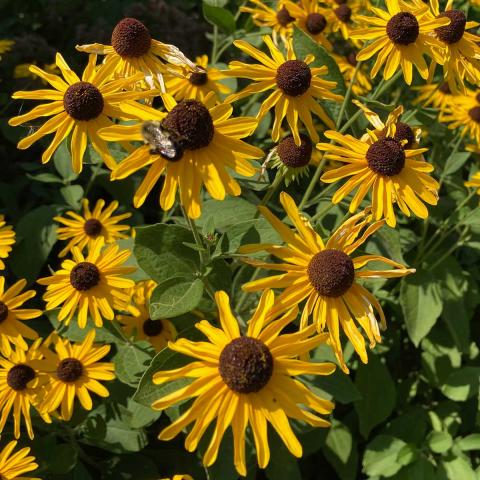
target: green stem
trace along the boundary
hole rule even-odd
[[[455,154],[458,150],[463,139],[462,135],[461,137],[461,132],[458,132],[456,136],[452,141],[452,142],[456,142],[455,143],[454,147],[446,161],[439,181],[439,188],[438,190],[440,191],[442,185],[448,170],[449,164],[451,160]]]
[[[273,182],[271,184],[266,193],[258,205],[259,206],[266,206],[280,186],[282,184],[285,174],[278,170]],[[257,211],[254,216],[254,219],[259,218],[260,212],[257,207]]]
[[[338,130],[340,127],[346,108],[351,96],[353,86],[356,80],[357,74],[362,65],[362,62],[358,62],[357,64],[354,72],[349,86],[346,93],[339,112],[336,123],[336,129]]]
[[[235,307],[235,312],[240,312],[242,307],[245,302],[249,292],[243,291]],[[258,276],[260,273],[260,269],[256,268],[253,273],[250,279],[250,282],[255,280]]]
[[[447,250],[433,265],[429,267],[429,270],[432,271],[454,252],[454,251],[462,246],[464,242],[465,238],[465,234],[466,234],[468,230],[468,226],[464,226],[464,227],[461,232],[458,241],[453,244],[450,249]]]
[[[214,64],[217,62],[218,58],[218,27],[215,25],[213,28],[212,53],[211,51],[211,63]]]

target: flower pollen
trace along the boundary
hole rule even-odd
[[[352,11],[345,3],[342,4],[340,4],[340,6],[335,9],[334,12],[337,17],[341,22],[346,23],[350,22],[351,19]]]
[[[277,153],[283,165],[292,168],[298,168],[306,166],[310,161],[313,148],[312,140],[307,136],[302,134],[300,135],[301,141],[301,145],[299,146],[295,144],[294,137],[290,135],[284,138],[277,147]]]
[[[74,358],[67,358],[62,360],[57,366],[56,373],[57,378],[63,382],[67,383],[71,383],[76,381],[82,376],[83,372],[83,365],[78,359]]]
[[[89,218],[91,219],[86,220],[83,227],[85,233],[90,237],[94,238],[100,235],[103,227],[101,222],[97,219],[93,218]]]
[[[1,323],[7,319],[9,311],[8,307],[4,302],[0,301],[0,323]]]
[[[471,108],[468,113],[470,117],[474,122],[479,123],[480,123],[480,106],[476,106],[472,108]]]
[[[149,319],[145,320],[142,327],[144,334],[149,337],[154,337],[160,335],[163,330],[163,324],[161,320],[153,320]]]
[[[465,32],[466,22],[467,20],[465,15],[462,11],[458,10],[450,10],[440,14],[439,17],[446,17],[451,20],[450,24],[435,29],[438,38],[442,41],[449,44],[454,44],[461,40]]]
[[[288,10],[284,6],[277,12],[276,16],[278,23],[283,26],[287,26],[288,25],[295,20],[290,14]]]
[[[14,366],[8,371],[7,376],[6,382],[10,388],[16,391],[21,391],[26,389],[29,382],[35,378],[35,371],[29,366],[25,364],[19,364]]]
[[[324,15],[317,13],[310,13],[306,19],[306,27],[309,33],[313,35],[317,35],[324,31],[327,25],[327,21]]]
[[[65,92],[63,100],[64,108],[68,115],[75,120],[82,121],[88,121],[97,118],[102,112],[104,108],[104,102],[103,97],[99,89],[91,83],[81,81],[70,85]]]
[[[404,149],[399,141],[394,138],[386,137],[378,140],[371,145],[370,146],[366,154],[366,158],[370,169],[375,173],[384,176],[391,177],[399,174],[405,166],[405,154]]]
[[[72,269],[70,273],[70,283],[76,290],[81,291],[86,291],[92,288],[97,285],[100,281],[100,272],[97,266],[92,263],[88,262],[81,262],[76,265]]]
[[[199,72],[193,72],[188,79],[191,84],[197,86],[201,86],[205,85],[208,81],[208,75],[206,71],[203,71]]]
[[[298,60],[288,60],[277,69],[276,80],[277,86],[287,95],[295,97],[303,95],[310,87],[312,76],[310,68],[305,62]]]
[[[420,27],[417,18],[412,14],[408,12],[401,12],[394,15],[388,22],[386,28],[387,34],[389,38],[393,43],[401,45],[408,45],[415,42],[418,38]]]
[[[120,57],[133,58],[137,58],[147,54],[151,46],[151,36],[149,31],[143,23],[133,18],[123,18],[115,27],[112,33],[111,42],[112,46]]]

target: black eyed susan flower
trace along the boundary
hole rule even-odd
[[[328,72],[327,66],[317,67],[308,67],[315,60],[311,54],[304,61],[296,59],[291,43],[288,43],[286,57],[273,43],[272,39],[268,36],[264,36],[264,41],[270,52],[271,58],[245,41],[238,40],[234,42],[237,47],[260,62],[260,64],[250,64],[234,61],[229,64],[229,76],[250,79],[254,82],[239,92],[228,97],[226,102],[232,102],[257,93],[274,90],[263,102],[257,117],[261,120],[268,111],[275,107],[275,119],[272,132],[272,138],[275,142],[279,142],[282,123],[285,117],[295,139],[297,145],[301,144],[299,129],[299,124],[303,124],[307,130],[310,137],[314,142],[318,142],[319,137],[312,120],[312,114],[316,115],[330,128],[334,128],[333,122],[316,100],[326,100],[341,101],[342,97],[332,92],[337,83],[320,78]]]
[[[101,238],[107,244],[112,243],[119,239],[124,239],[129,237],[123,233],[131,228],[127,225],[121,225],[119,222],[131,216],[131,212],[113,216],[114,211],[119,207],[118,201],[114,201],[104,209],[105,203],[104,199],[99,199],[91,212],[88,199],[84,199],[82,203],[83,205],[83,216],[71,211],[65,212],[70,218],[57,216],[53,219],[65,226],[57,228],[57,235],[60,240],[70,240],[65,248],[60,252],[59,257],[62,258],[76,246],[82,251],[86,247],[91,248],[96,239]]]
[[[412,90],[418,91],[418,97],[414,100],[413,104],[421,104],[426,107],[431,106],[440,110],[439,120],[443,122],[443,116],[449,109],[454,97],[447,82],[442,82],[440,85],[437,83],[426,84],[421,86],[412,87]]]
[[[432,48],[441,46],[440,42],[432,35],[435,29],[449,24],[450,20],[445,17],[434,19],[429,14],[429,8],[425,4],[423,8],[394,0],[385,0],[387,11],[371,6],[371,11],[376,16],[358,16],[359,21],[365,24],[365,28],[358,29],[351,34],[352,38],[365,41],[374,40],[358,53],[356,57],[358,61],[365,61],[377,54],[377,58],[371,71],[373,79],[384,64],[383,78],[388,79],[401,67],[405,81],[410,85],[413,77],[413,64],[423,78],[427,79],[429,74],[428,67],[425,60],[424,55],[433,56]]]
[[[430,0],[430,4],[432,12],[432,19],[437,18],[449,18],[450,24],[435,29],[435,35],[441,45],[440,48],[436,42],[433,46],[434,57],[438,63],[443,65],[444,78],[447,82],[452,92],[456,94],[465,91],[464,79],[474,85],[480,83],[480,37],[468,31],[479,26],[478,22],[468,21],[464,12],[457,9],[453,9],[453,0],[449,0],[443,13],[440,9],[438,0]]]
[[[68,325],[76,313],[80,328],[85,328],[89,313],[96,327],[102,327],[103,319],[112,320],[114,316],[114,309],[124,310],[130,300],[127,290],[134,286],[134,282],[122,276],[133,272],[135,267],[122,266],[130,255],[130,251],[126,250],[119,251],[118,245],[109,245],[102,251],[103,243],[102,239],[97,239],[85,257],[77,246],[72,248],[73,259],[64,260],[61,265],[61,269],[57,271],[51,276],[39,279],[37,283],[47,286],[47,290],[43,297],[47,303],[46,310],[52,310],[62,305],[58,314],[58,321],[64,321]]]
[[[295,24],[317,42],[329,50],[333,48],[326,35],[330,30],[327,20],[327,10],[321,6],[318,0],[302,0],[299,2],[295,2],[288,0],[284,3],[295,20]]]
[[[467,89],[466,93],[461,95],[456,95],[445,111],[442,116],[442,121],[449,123],[449,129],[462,129],[461,133],[462,137],[467,136],[474,140],[477,144],[480,144],[480,91]]]
[[[5,291],[5,278],[0,275],[0,348],[3,355],[9,356],[12,352],[11,346],[12,344],[23,350],[27,350],[28,346],[24,339],[25,338],[33,340],[38,337],[37,332],[24,324],[24,321],[39,317],[42,313],[42,310],[21,308],[24,303],[36,295],[35,290],[29,290],[22,293],[27,283],[24,279],[20,280]]]
[[[476,172],[471,178],[471,179],[463,184],[467,187],[472,187],[476,189],[476,192],[479,196],[480,194],[480,172]]]
[[[47,163],[62,141],[72,133],[70,145],[73,171],[77,173],[81,173],[88,140],[109,168],[114,168],[116,163],[105,142],[98,136],[98,130],[112,124],[111,117],[128,118],[128,115],[124,114],[118,109],[118,105],[124,101],[144,97],[145,93],[123,91],[129,81],[122,79],[109,82],[107,70],[103,67],[96,68],[96,55],[91,55],[81,79],[70,68],[61,55],[57,52],[56,63],[64,77],[47,73],[34,65],[30,65],[30,70],[51,85],[53,89],[14,92],[12,99],[41,100],[52,101],[33,108],[30,112],[9,119],[9,125],[15,126],[44,117],[52,117],[33,133],[18,142],[17,149],[26,149],[46,135],[55,133],[53,140],[42,155],[42,163]]]
[[[423,219],[428,217],[428,210],[424,203],[437,205],[439,183],[428,175],[435,169],[420,156],[428,149],[416,147],[417,138],[413,129],[397,119],[404,109],[400,107],[391,113],[384,126],[376,114],[371,115],[367,113],[367,117],[375,127],[374,131],[367,130],[367,134],[359,139],[333,131],[326,131],[324,136],[340,145],[321,143],[317,144],[318,149],[326,152],[326,158],[346,164],[328,171],[320,178],[323,182],[332,183],[348,177],[344,185],[336,191],[332,198],[333,203],[338,203],[350,193],[356,190],[350,204],[350,213],[355,212],[369,191],[371,192],[373,216],[377,221],[384,217],[389,226],[396,227],[396,216],[393,207],[395,203],[405,215],[410,216],[411,212]]]
[[[20,438],[20,427],[22,415],[30,439],[34,439],[30,410],[32,405],[46,423],[52,422],[49,415],[41,410],[40,405],[45,395],[48,379],[43,370],[43,356],[38,348],[42,339],[38,338],[31,346],[27,352],[17,347],[4,358],[0,357],[0,409],[2,413],[0,420],[0,434],[3,430],[13,408],[14,435],[16,439]]]
[[[35,457],[29,455],[31,449],[27,447],[13,453],[18,441],[10,441],[0,453],[0,478],[7,480],[40,480],[39,478],[27,477],[23,476],[23,474],[36,470],[39,466],[35,462]]]
[[[196,100],[185,100],[178,103],[166,93],[163,97],[168,113],[160,112],[144,105],[124,106],[140,120],[137,124],[126,126],[119,125],[102,130],[101,134],[104,139],[112,141],[143,141],[147,143],[138,148],[122,161],[112,173],[111,180],[117,180],[125,178],[148,165],[149,170],[134,196],[133,203],[136,208],[141,206],[163,173],[165,178],[159,200],[161,207],[165,210],[172,208],[178,189],[180,201],[190,218],[198,218],[201,213],[200,191],[203,183],[213,199],[223,200],[227,194],[237,196],[242,192],[237,181],[230,176],[227,169],[231,169],[243,176],[253,176],[257,170],[251,165],[251,159],[263,157],[263,151],[240,140],[250,135],[258,123],[256,119],[251,117],[230,118],[234,109],[228,104],[215,105],[214,95],[210,94],[203,103]],[[162,143],[168,139],[168,148]]]
[[[354,28],[358,26],[360,12],[365,8],[365,2],[358,0],[332,0],[327,3],[332,4],[327,11],[327,21],[332,32],[340,32],[341,36],[346,40],[350,39],[354,30]],[[359,41],[353,40],[356,44],[360,45]]]
[[[386,328],[386,321],[381,306],[373,295],[357,281],[372,278],[391,278],[402,277],[416,271],[387,258],[376,255],[361,255],[351,259],[353,252],[384,224],[384,220],[370,224],[370,218],[364,211],[350,218],[337,229],[325,244],[320,237],[311,226],[307,219],[299,212],[292,198],[283,191],[280,195],[280,201],[297,231],[292,230],[265,207],[259,207],[260,211],[277,231],[287,245],[263,244],[254,244],[242,246],[239,253],[247,254],[265,251],[280,259],[282,263],[266,263],[251,259],[246,261],[258,267],[283,273],[246,283],[242,288],[249,292],[272,288],[284,289],[275,301],[274,312],[281,312],[306,300],[301,317],[301,329],[305,328],[311,316],[319,332],[326,330],[335,353],[344,371],[349,372],[343,357],[340,333],[342,329],[365,364],[368,360],[364,338],[356,324],[360,325],[368,338],[372,349],[381,340],[380,331],[376,316],[380,317],[382,327]],[[388,270],[359,270],[371,261],[382,262],[394,269]]]
[[[166,347],[168,342],[174,340],[176,336],[176,331],[174,325],[169,320],[165,319],[151,320],[149,310],[149,300],[156,285],[155,281],[142,281],[135,285],[132,300],[132,308],[128,308],[130,315],[118,315],[117,318],[124,332],[127,337],[132,337],[136,340],[145,340],[150,342],[157,352]]]
[[[151,34],[146,26],[138,20],[133,18],[123,18],[113,29],[111,39],[111,45],[105,45],[97,43],[76,46],[76,50],[105,56],[105,73],[116,78],[129,78],[140,73],[143,75],[144,83],[148,88],[159,87],[164,88],[163,74],[167,72],[176,74],[177,70],[172,67],[182,67],[188,70],[197,71],[195,65],[176,47],[151,38]]]
[[[7,225],[4,218],[4,215],[0,215],[0,270],[5,269],[5,264],[2,259],[7,258],[9,254],[12,250],[12,246],[15,242],[15,233],[13,230],[12,226]]]
[[[115,376],[113,362],[99,362],[110,350],[110,345],[97,346],[93,344],[96,330],[92,329],[81,343],[71,344],[68,340],[55,336],[54,341],[55,354],[48,348],[42,349],[45,356],[45,371],[49,376],[49,390],[43,401],[42,408],[47,412],[52,412],[60,407],[61,418],[66,421],[70,420],[73,413],[75,397],[79,400],[82,407],[87,410],[91,410],[93,405],[90,391],[104,398],[109,396],[108,390],[99,380],[104,381],[113,380]]]
[[[344,55],[333,54],[332,56],[335,60],[345,80],[347,87],[349,86],[353,78],[354,73],[357,69],[355,81],[352,87],[352,90],[355,95],[365,95],[371,91],[372,87],[369,70],[367,69],[366,65],[362,65],[357,71],[358,64],[356,57],[356,53],[351,50],[348,54]]]
[[[203,55],[196,58],[196,63],[198,71],[190,73],[185,77],[177,76],[173,76],[166,81],[166,91],[170,94],[178,101],[186,99],[193,99],[203,102],[210,92],[215,92],[217,102],[220,94],[226,94],[230,93],[231,89],[219,81],[226,77],[219,69],[208,66],[208,55]]]
[[[271,314],[275,301],[273,293],[270,289],[263,293],[256,310],[248,325],[246,335],[241,335],[237,321],[231,312],[228,295],[223,291],[215,294],[221,328],[214,327],[204,319],[195,326],[208,338],[208,342],[194,342],[183,338],[169,344],[170,349],[198,359],[184,367],[174,370],[157,372],[154,376],[154,383],[161,384],[183,377],[194,378],[192,383],[161,398],[152,404],[153,408],[161,410],[189,398],[195,399],[189,408],[175,421],[158,435],[161,440],[171,440],[194,421],[194,425],[186,437],[185,446],[188,451],[194,451],[208,426],[216,420],[211,440],[203,458],[204,466],[210,466],[216,461],[219,446],[229,425],[233,432],[234,464],[240,475],[246,476],[245,442],[247,425],[251,426],[259,467],[264,468],[268,465],[270,457],[267,429],[267,423],[271,424],[292,454],[297,457],[302,456],[302,448],[289,423],[288,418],[293,418],[318,427],[328,427],[330,423],[319,416],[329,414],[333,408],[332,403],[317,396],[300,381],[294,377],[298,375],[330,375],[336,367],[329,363],[304,362],[297,358],[325,342],[326,335],[314,335],[315,327],[311,326],[292,334],[281,334],[282,329],[297,316],[296,304],[280,317]]]
[[[287,0],[280,0],[276,2],[275,9],[268,6],[266,3],[259,0],[248,0],[255,6],[242,6],[239,10],[250,14],[253,21],[257,26],[271,28],[273,40],[277,45],[279,36],[284,43],[291,37],[293,30],[293,23],[295,19],[287,8],[286,9]]]

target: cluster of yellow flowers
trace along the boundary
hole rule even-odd
[[[73,212],[59,218],[58,238],[69,242],[58,256],[65,257],[59,270],[37,282],[46,286],[46,311],[59,308],[58,321],[68,324],[75,318],[82,329],[90,318],[96,328],[117,316],[126,336],[149,340],[158,352],[165,347],[197,359],[183,368],[155,373],[154,383],[161,384],[180,378],[192,378],[193,382],[158,399],[152,407],[161,410],[193,397],[191,406],[159,435],[161,439],[169,440],[194,423],[184,442],[188,451],[195,451],[205,431],[215,421],[213,433],[203,459],[205,466],[213,465],[227,427],[233,430],[234,463],[240,475],[246,475],[245,438],[247,425],[251,427],[259,466],[265,469],[270,457],[266,426],[269,422],[293,455],[302,456],[302,447],[287,419],[297,419],[322,428],[330,425],[321,415],[328,415],[335,405],[310,391],[296,376],[332,374],[335,364],[309,361],[309,352],[323,343],[331,346],[344,373],[349,371],[344,358],[341,337],[342,330],[364,363],[368,361],[365,335],[371,349],[381,340],[380,330],[387,322],[378,300],[363,285],[363,279],[403,277],[416,270],[376,254],[353,255],[384,223],[395,228],[398,213],[428,218],[427,205],[437,205],[439,183],[430,176],[434,168],[422,155],[429,150],[420,146],[422,130],[409,126],[400,105],[384,120],[357,100],[353,102],[373,126],[358,138],[344,134],[349,124],[340,127],[350,94],[364,95],[372,89],[370,80],[383,68],[384,83],[401,67],[406,84],[411,84],[414,64],[423,80],[433,79],[436,65],[443,66],[443,82],[419,87],[418,102],[439,108],[443,120],[480,144],[480,96],[465,84],[480,84],[480,38],[466,31],[475,25],[449,3],[443,13],[436,2],[385,0],[387,11],[370,5],[368,0],[333,2],[279,0],[276,10],[257,0],[249,1],[254,5],[242,7],[256,24],[273,30],[262,39],[268,53],[240,39],[233,43],[255,63],[232,61],[224,72],[209,66],[206,55],[191,62],[175,47],[152,39],[147,28],[135,18],[122,19],[113,30],[111,45],[96,44],[77,46],[77,50],[89,53],[88,63],[80,78],[58,53],[55,60],[61,76],[31,66],[29,70],[54,88],[14,93],[16,99],[50,101],[10,120],[10,125],[20,125],[38,118],[51,117],[42,126],[19,142],[18,149],[26,149],[46,135],[54,136],[41,157],[46,164],[63,140],[69,136],[73,170],[81,173],[88,141],[111,172],[111,180],[121,180],[147,167],[147,172],[132,201],[138,209],[162,177],[159,205],[169,211],[178,199],[190,220],[201,216],[201,187],[216,201],[242,192],[231,171],[248,178],[260,173],[252,160],[264,158],[264,151],[246,142],[272,109],[271,139],[279,143],[269,155],[275,165],[299,171],[314,161],[319,177],[327,159],[333,166],[320,177],[324,184],[347,180],[334,194],[331,202],[338,203],[351,193],[350,216],[325,241],[302,212],[310,190],[299,206],[283,191],[279,200],[289,220],[284,222],[263,205],[258,209],[280,236],[285,244],[244,244],[238,252],[246,256],[265,251],[280,260],[274,264],[245,256],[245,263],[280,273],[245,283],[245,292],[262,291],[256,310],[242,332],[224,291],[215,292],[219,326],[202,319],[196,326],[209,342],[196,342],[177,337],[174,325],[168,320],[150,321],[148,302],[155,285],[153,281],[136,283],[128,277],[135,269],[125,264],[131,252],[119,248],[115,241],[127,237],[128,226],[120,224],[129,214],[113,215],[119,204],[99,201],[91,211],[85,199],[83,216]],[[75,395],[85,409],[93,408],[88,389],[104,397],[109,393],[98,381],[114,379],[113,364],[97,362],[108,353],[110,346],[93,346],[95,330],[91,330],[81,344],[72,345],[55,333],[43,341],[20,321],[41,316],[41,310],[18,309],[34,292],[21,293],[26,283],[22,279],[5,292],[2,278],[0,297],[1,370],[0,379],[1,431],[12,407],[17,439],[20,434],[20,418],[23,414],[29,436],[33,436],[29,414],[31,404],[47,422],[51,415],[66,420],[71,417]],[[337,83],[327,79],[328,66],[313,66],[314,55],[297,58],[291,37],[296,26],[334,55],[349,87],[346,98],[334,92]],[[266,92],[256,117],[232,117],[235,101]],[[0,257],[6,258],[14,241],[14,233],[0,218]],[[233,92],[221,81],[230,77],[252,81],[238,92]],[[318,101],[343,103],[336,123]],[[127,156],[117,164],[107,142],[118,142]],[[344,42],[339,54],[329,35],[337,32]],[[283,330],[300,316],[299,329],[290,334]],[[376,55],[373,69],[367,73],[362,62]],[[369,269],[369,262],[383,263],[388,269]],[[370,192],[370,206],[356,213]],[[323,134],[331,143],[320,142],[319,130],[330,128]],[[165,108],[159,110],[151,106],[157,97]],[[29,347],[23,338],[35,340]],[[276,299],[272,289],[281,290]]]

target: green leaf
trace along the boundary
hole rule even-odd
[[[285,445],[276,432],[271,431],[268,439],[271,450],[271,458],[265,472],[266,476],[269,480],[302,480],[302,476],[297,461],[288,450]],[[222,477],[221,480],[231,477]]]
[[[128,404],[129,411],[132,413],[132,418],[131,416],[130,423],[131,427],[136,429],[144,427],[151,424],[159,418],[161,414],[161,412],[154,410],[150,407],[145,406],[133,401],[134,400],[129,399]]]
[[[77,210],[81,207],[81,201],[83,197],[84,193],[83,187],[79,185],[70,185],[60,189],[60,192],[67,203],[69,205],[73,208]]]
[[[392,412],[395,405],[396,395],[395,386],[387,368],[376,355],[370,355],[368,365],[361,364],[358,369],[355,380],[355,385],[362,395],[362,399],[354,403],[359,419],[359,425],[361,434],[367,438],[372,429],[388,417]]]
[[[75,180],[78,176],[78,174],[74,173],[72,168],[71,157],[67,144],[67,140],[64,140],[59,146],[55,152],[53,156],[53,161],[55,168],[59,174],[65,181],[69,182]]]
[[[55,175],[47,172],[48,173],[42,173],[35,175],[33,175],[26,173],[26,177],[34,181],[36,181],[44,183],[58,183],[63,184],[63,180]]]
[[[204,286],[202,280],[198,278],[192,281],[191,278],[177,277],[164,281],[158,285],[153,292],[150,301],[150,315],[153,320],[164,318],[170,318],[178,316],[191,311],[198,305],[203,295]]]
[[[332,426],[328,432],[325,445],[324,454],[326,458],[338,474],[341,480],[356,480],[357,474],[358,454],[355,441],[349,428],[337,420],[332,420]]]
[[[77,451],[73,448],[71,444],[56,444],[48,453],[45,459],[48,464],[48,471],[53,474],[65,474],[71,471],[75,466],[77,462]]]
[[[434,467],[426,458],[421,458],[404,468],[393,478],[396,480],[436,480],[440,477],[437,477],[435,471]]]
[[[405,320],[408,333],[415,346],[418,346],[420,342],[428,333],[434,325],[442,312],[442,300],[438,285],[435,283],[435,279],[429,272],[421,271],[402,280],[400,292],[400,300]]]
[[[427,437],[427,442],[430,449],[435,453],[445,453],[451,448],[453,444],[453,440],[451,436],[446,432],[431,431]]]
[[[406,443],[399,439],[385,435],[378,435],[373,441],[368,444],[363,460],[363,471],[370,476],[380,475],[386,477],[390,477],[394,475],[400,470],[402,466],[398,461],[398,457],[403,448],[406,446]]]
[[[458,440],[457,444],[462,451],[480,451],[480,433],[474,433],[464,437],[459,440]]]
[[[154,280],[158,283],[177,277],[193,278],[199,267],[199,254],[183,244],[184,242],[189,243],[194,243],[195,241],[190,231],[183,227],[176,225],[157,224],[149,226],[136,228],[136,234],[134,250],[134,254],[140,267]]]
[[[451,460],[442,462],[442,468],[445,473],[446,477],[450,480],[477,480],[477,476],[470,463],[466,458],[458,457]]]
[[[350,377],[339,370],[336,370],[332,375],[324,376],[316,376],[312,383],[317,387],[318,387],[332,397],[335,401],[343,404],[347,404],[356,401],[361,400],[362,396],[352,381]]]
[[[142,342],[130,343],[125,343],[118,346],[118,352],[114,358],[115,372],[119,380],[126,384],[135,387],[137,386],[145,370],[150,363],[153,357],[153,350],[149,342],[143,341]]]
[[[440,388],[443,394],[454,401],[465,401],[474,396],[478,395],[479,389],[479,383],[480,367],[466,366],[452,371]]]
[[[246,221],[251,221],[256,213],[256,207],[241,197],[226,197],[224,201],[212,200],[207,200],[202,207],[202,215],[196,223],[201,226],[212,219],[215,225],[215,228],[221,232],[225,231],[229,226]]]
[[[232,13],[228,10],[224,8],[217,6],[212,6],[208,0],[204,0],[203,5],[203,14],[205,19],[211,24],[218,27],[223,31],[230,34],[234,33],[235,29],[235,18]]]
[[[444,174],[449,175],[455,172],[461,168],[469,158],[472,154],[469,152],[457,152],[449,157],[445,170]]]

